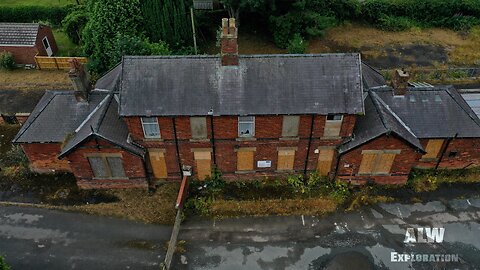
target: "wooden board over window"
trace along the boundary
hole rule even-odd
[[[255,168],[253,168],[254,164],[254,151],[252,150],[244,149],[240,148],[237,152],[237,171],[251,171]]]
[[[295,150],[293,149],[280,149],[279,148],[278,153],[277,170],[293,170],[294,166],[295,154]]]
[[[196,170],[197,176],[199,180],[203,180],[207,177],[211,177],[211,152],[209,151],[201,150],[197,151],[194,149],[191,150],[194,151],[194,157],[196,166]]]
[[[154,177],[158,179],[165,178],[167,177],[167,168],[165,158],[165,150],[161,149],[151,149],[149,152],[149,157],[151,166],[153,171]]]
[[[329,121],[328,119],[325,123],[324,132],[324,137],[338,137],[340,134],[342,124],[342,120],[335,120]]]
[[[317,169],[320,175],[325,176],[326,176],[330,173],[332,165],[334,154],[335,153],[334,149],[320,149],[318,162]]]
[[[393,165],[394,160],[396,155],[400,153],[400,150],[363,150],[362,153],[362,159],[360,167],[358,173],[361,174],[389,174]]]
[[[442,139],[430,139],[427,144],[426,149],[425,147],[426,154],[422,156],[422,159],[436,159],[441,149],[444,142],[444,140]]]

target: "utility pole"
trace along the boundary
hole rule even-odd
[[[192,29],[193,35],[194,49],[196,55],[197,53],[197,49],[196,36],[195,29],[194,18],[193,7],[190,8],[191,17]]]

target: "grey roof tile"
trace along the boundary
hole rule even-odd
[[[33,46],[35,43],[37,37],[40,24],[36,23],[0,23],[0,45],[12,45]]]
[[[480,117],[480,93],[469,93],[467,94],[462,94],[462,96],[467,103],[478,117]]]
[[[171,57],[125,57],[122,62],[120,116],[147,115],[207,115],[212,108],[215,115],[233,115],[298,114],[313,113],[318,114],[343,113],[354,114],[363,112],[361,67],[360,54],[326,54],[322,55],[265,55],[239,56],[239,66],[221,66],[219,56]]]
[[[370,88],[386,86],[386,82],[385,79],[381,73],[376,69],[369,65],[364,62],[362,62],[362,75],[363,81],[365,88],[366,91]]]

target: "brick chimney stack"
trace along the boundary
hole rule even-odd
[[[236,25],[235,18],[222,18],[222,30],[220,40],[221,38],[221,60],[222,66],[234,66],[238,65],[238,56],[237,29]]]
[[[88,102],[88,96],[90,89],[90,84],[87,73],[85,70],[83,65],[75,58],[69,59],[70,69],[68,73],[70,79],[72,83],[74,89],[74,93],[75,97],[78,102]]]
[[[406,91],[407,91],[408,83],[410,76],[408,72],[402,69],[402,70],[397,69],[395,72],[392,82],[393,86],[394,95],[401,95],[401,96],[405,95]]]

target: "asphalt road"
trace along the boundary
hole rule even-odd
[[[165,253],[164,244],[170,239],[171,227],[167,226],[150,225],[119,219],[35,208],[25,207],[0,206],[0,254],[6,258],[7,263],[11,265],[13,270],[30,269],[92,269],[158,269]]]
[[[246,269],[250,270],[289,269],[340,269],[351,270],[374,269],[480,269],[480,198],[469,198],[444,201],[433,201],[422,204],[384,204],[350,213],[340,213],[323,218],[311,217],[280,217],[227,219],[218,221],[202,220],[190,220],[185,223],[180,233],[180,239],[186,240],[186,252],[175,256],[174,269]],[[404,243],[406,231],[410,227],[437,227],[445,229],[443,243]],[[417,262],[408,261],[396,262],[392,261],[392,252],[425,255],[444,255],[443,262],[439,261]],[[447,253],[453,261],[452,255],[458,255],[458,262],[445,262]]]

